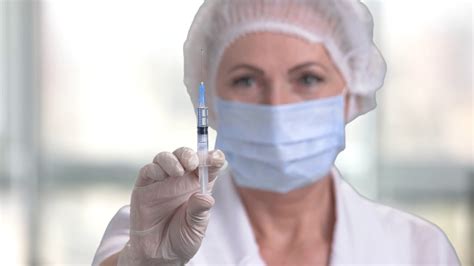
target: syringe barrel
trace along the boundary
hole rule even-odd
[[[198,116],[197,137],[197,148],[198,152],[204,152],[207,156],[208,148],[208,134],[207,117],[208,111],[207,107],[201,108],[200,106],[197,110]],[[200,161],[200,165],[206,164],[206,162],[201,160]]]
[[[206,107],[198,107],[197,110],[198,122],[197,124],[198,128],[203,127],[207,128],[206,129],[206,133],[207,135],[208,119],[208,108]],[[198,133],[199,135],[199,132]]]
[[[205,150],[207,153],[208,149],[208,127],[207,123],[208,119],[207,120],[208,111],[207,107],[201,108],[200,106],[197,110],[198,116],[197,137],[198,147],[198,151]]]
[[[200,151],[208,151],[208,137],[207,133],[205,134],[198,134],[197,145],[197,150]]]
[[[197,148],[199,160],[199,180],[202,194],[208,194],[207,188],[208,180],[207,157],[208,151],[208,108],[204,106],[197,107],[197,114],[198,118],[197,125]]]
[[[208,179],[207,156],[208,158],[208,140],[207,127],[198,127],[197,143],[197,147],[199,162],[199,180],[201,192],[202,194],[206,194],[208,193],[207,189]]]

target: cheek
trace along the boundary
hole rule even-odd
[[[256,103],[254,104],[261,103],[261,101],[262,95],[254,90],[243,92],[236,92],[231,89],[227,87],[223,86],[224,87],[220,87],[220,91],[218,95],[221,98],[225,100],[232,101],[248,103]]]
[[[333,70],[331,75],[332,83],[336,92],[338,93],[342,93],[342,92],[346,86],[346,82],[345,79],[337,68],[334,65]]]
[[[326,84],[321,88],[320,93],[318,96],[323,98],[325,97],[329,97],[336,96],[342,94],[346,86],[346,85],[343,79],[342,79],[337,75],[331,75],[327,80]]]
[[[225,91],[226,91],[223,87],[222,82],[218,79],[215,84],[216,84],[215,87],[215,94],[221,98],[225,99],[226,98]]]
[[[233,91],[231,90],[230,86],[227,81],[222,78],[218,78],[216,82],[216,89],[215,87],[216,95],[219,97],[225,100],[235,100],[236,96],[235,96]]]
[[[223,99],[228,99],[230,95],[229,96],[229,91],[226,85],[227,85],[225,81],[222,77],[223,77],[223,74],[220,72],[218,72],[216,76],[215,83],[214,82],[215,86],[214,91],[216,95]]]

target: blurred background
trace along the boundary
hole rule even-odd
[[[182,80],[183,65],[182,48],[188,29],[201,1],[130,1],[0,0],[0,239],[2,265],[86,265],[90,263],[108,222],[118,209],[129,202],[131,188],[140,167],[150,161],[157,152],[184,146],[195,147],[195,117]],[[337,164],[345,177],[358,191],[369,198],[420,216],[438,225],[448,236],[464,265],[474,265],[474,162],[473,158],[472,13],[473,2],[466,0],[444,1],[404,0],[366,0],[367,5],[374,15],[376,42],[388,64],[386,83],[377,95],[378,109],[348,125],[347,149],[339,156]]]

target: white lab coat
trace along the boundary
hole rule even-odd
[[[359,194],[347,183],[342,179],[339,172],[334,168],[332,172],[335,190],[336,208],[336,219],[330,261],[331,265],[444,265],[461,265],[451,244],[440,228],[423,219],[377,203],[367,199]],[[244,208],[235,189],[228,171],[224,171],[216,182],[214,189],[215,205],[212,209],[210,220],[205,237],[199,250],[188,265],[265,265],[259,254],[259,250]],[[109,224],[94,258],[93,265],[98,264],[111,255],[121,250],[128,240],[130,206],[125,206],[118,211]]]

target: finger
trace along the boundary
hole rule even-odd
[[[209,216],[209,210],[211,209],[215,202],[214,198],[208,194],[204,194],[196,193],[191,195],[188,201],[186,213],[186,217],[188,224],[195,227],[199,227],[207,224]]]
[[[139,175],[136,181],[135,186],[139,187],[146,186],[155,182],[164,180],[168,175],[166,173],[159,165],[154,163],[150,163],[141,168],[139,172]]]
[[[208,161],[209,169],[208,167],[209,177],[209,182],[213,181],[217,176],[220,170],[221,170],[225,163],[225,157],[224,153],[220,150],[214,150],[208,153]]]
[[[181,147],[173,152],[173,153],[178,159],[182,166],[184,167],[185,171],[193,171],[198,167],[199,163],[199,159],[197,153],[195,152],[190,148],[185,147]]]
[[[183,167],[175,155],[169,152],[161,152],[154,158],[153,162],[157,164],[165,171],[167,175],[174,177],[178,177],[183,176],[185,172]]]
[[[175,252],[180,259],[187,261],[194,256],[198,249],[205,234],[209,219],[209,211],[214,204],[214,200],[213,196],[196,193],[190,196],[186,204],[181,206],[185,208],[179,210],[175,215],[177,222],[171,222],[169,225],[169,232],[175,232],[172,234],[170,233],[170,242],[172,246],[179,247]]]

